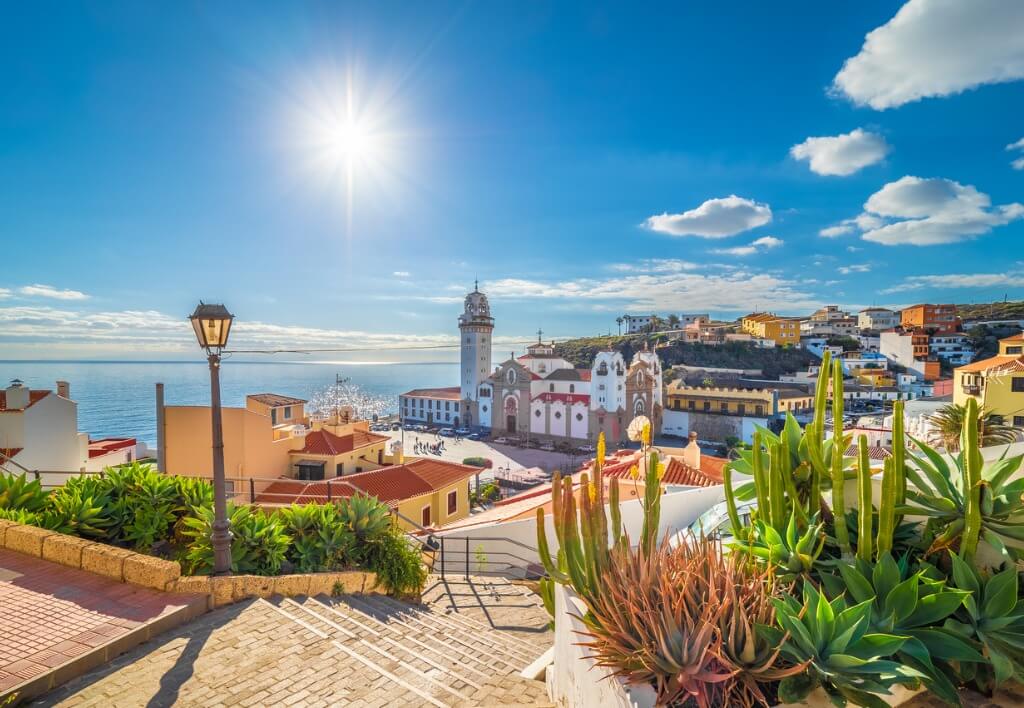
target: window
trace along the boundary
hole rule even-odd
[[[721,402],[720,403],[720,411],[724,413],[728,411],[728,403],[724,401],[723,401]]]
[[[692,411],[695,410],[695,401],[691,400],[689,401],[688,402],[688,409]]]
[[[286,420],[290,418],[291,418],[291,406],[287,406],[283,408],[283,418]]]
[[[737,407],[737,411],[740,416],[745,415],[745,404],[743,403],[739,403]]]
[[[1011,390],[1014,392],[1024,392],[1024,377],[1015,377],[1012,379]]]
[[[703,403],[703,410],[709,412],[711,408],[711,404],[708,400]]]
[[[482,408],[482,412],[486,413],[488,411],[488,407],[485,405],[483,405]]]
[[[1016,427],[1024,427],[1024,416],[1013,416],[1013,425]]]
[[[576,419],[579,423],[580,422],[583,420],[583,414],[581,413],[577,413],[576,415]]]
[[[276,425],[277,423],[277,409],[272,408],[271,411],[271,419],[272,425]]]
[[[537,418],[541,417],[541,411],[540,409],[536,409],[534,413]]]
[[[337,463],[336,468],[336,476],[341,477],[339,476],[343,476],[344,470],[344,463]]]
[[[763,406],[759,405],[756,405],[755,409],[755,413],[758,417],[763,415]]]
[[[457,491],[453,490],[447,494],[447,514],[450,515],[457,513],[458,503]]]
[[[570,384],[569,387],[569,392],[570,394],[575,392],[575,388],[574,384]]]
[[[429,505],[422,508],[421,513],[421,526],[428,527],[431,525],[431,509]]]
[[[549,383],[549,392],[554,392],[555,390],[555,386],[552,382],[550,385]]]
[[[1020,346],[1006,346],[1006,353],[1009,355],[1018,355],[1024,353],[1024,347]]]
[[[448,411],[450,410],[450,401],[446,401],[445,404],[445,410]]]

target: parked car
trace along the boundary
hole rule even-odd
[[[438,431],[439,435],[443,437],[454,437],[456,433],[455,429],[449,428],[443,428]]]
[[[481,438],[480,434],[476,433],[470,433],[465,437],[469,440],[477,441],[481,440]]]
[[[509,440],[506,436],[502,436],[497,438],[496,438],[491,442],[498,444],[509,444]]]
[[[401,424],[396,422],[392,424],[391,429],[393,431],[398,431],[402,429],[402,425]]]
[[[549,441],[545,441],[539,445],[539,449],[543,451],[552,452],[556,449],[553,443]]]
[[[596,453],[596,447],[589,445],[585,445],[578,448],[581,453]]]
[[[471,430],[465,427],[462,427],[455,429],[455,433],[460,436],[466,436],[470,434]]]

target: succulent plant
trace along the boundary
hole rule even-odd
[[[980,539],[985,541],[1007,558],[1016,561],[1024,556],[1024,478],[1011,479],[1020,468],[1024,455],[1007,457],[1005,452],[999,460],[985,466],[977,442],[977,403],[969,398],[961,450],[950,465],[944,456],[924,443],[915,440],[922,454],[909,456],[914,467],[908,467],[905,473],[913,488],[906,491],[906,505],[899,510],[904,513],[924,516],[928,519],[926,535],[930,542],[929,553],[959,547],[959,555],[965,562],[972,563]]]
[[[337,518],[353,535],[359,543],[363,543],[384,533],[390,528],[392,521],[388,507],[375,498],[362,494],[358,494],[349,498],[341,500],[337,506]]]
[[[958,554],[951,553],[953,586],[969,594],[954,616],[945,620],[944,628],[966,639],[976,641],[982,649],[986,662],[969,663],[960,668],[965,680],[975,683],[981,690],[988,692],[1011,679],[1024,680],[1024,599],[1019,597],[1018,571],[1013,565],[987,578]]]
[[[816,519],[800,533],[795,511],[790,514],[789,521],[782,534],[763,519],[756,519],[752,522],[749,533],[745,534],[743,539],[739,539],[726,543],[728,547],[772,568],[782,582],[791,582],[801,577],[809,576],[823,548],[825,542],[824,525]]]
[[[33,512],[42,510],[46,503],[48,493],[42,489],[39,480],[28,480],[25,474],[17,475],[12,475],[0,473],[0,509],[21,510]]]
[[[842,595],[831,601],[809,581],[804,581],[802,600],[789,596],[774,601],[778,627],[761,625],[757,628],[769,643],[782,643],[782,653],[794,662],[807,664],[807,674],[782,679],[779,688],[779,697],[784,702],[800,702],[819,685],[839,707],[850,701],[857,705],[885,708],[887,704],[878,695],[889,695],[889,689],[898,684],[912,684],[924,678],[922,673],[890,658],[902,649],[907,637],[869,631],[872,604],[869,600],[850,606]]]

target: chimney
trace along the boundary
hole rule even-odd
[[[701,451],[697,441],[697,431],[690,431],[689,436],[689,442],[683,451],[683,460],[689,466],[697,470],[701,470]]]
[[[70,382],[58,380],[56,383],[57,395],[63,398],[70,400]]]
[[[23,385],[23,382],[18,379],[14,379],[5,391],[6,399],[6,408],[9,410],[22,410],[28,407],[30,398],[29,393],[29,388]]]

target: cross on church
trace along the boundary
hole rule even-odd
[[[538,338],[538,343],[542,343],[542,333],[543,335],[542,329],[539,328],[537,332]]]

